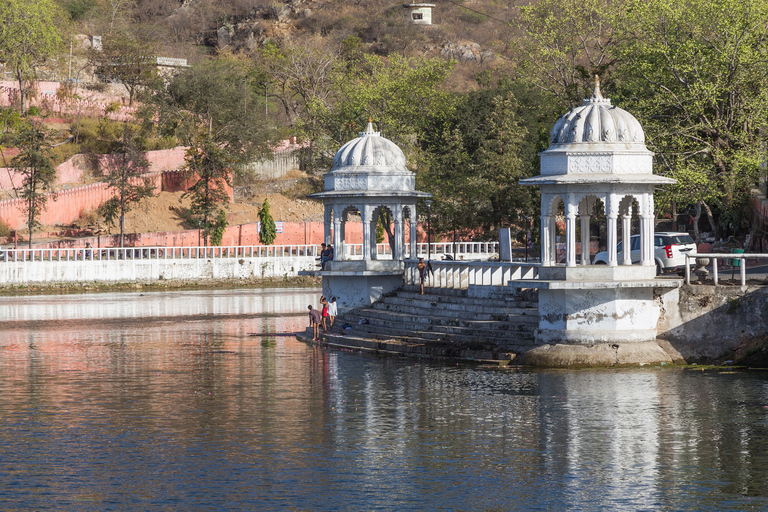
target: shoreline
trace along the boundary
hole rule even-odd
[[[296,277],[233,279],[177,280],[145,282],[91,283],[38,283],[27,285],[6,285],[0,284],[0,296],[51,295],[97,293],[128,291],[152,292],[157,291],[178,291],[216,289],[256,288],[320,288],[320,282],[317,278],[305,276]]]

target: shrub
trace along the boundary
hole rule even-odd
[[[0,237],[4,237],[6,238],[11,236],[12,231],[8,225],[0,219]]]

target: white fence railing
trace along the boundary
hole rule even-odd
[[[463,262],[459,261],[431,261],[432,272],[428,272],[425,279],[425,286],[444,289],[466,289],[470,286],[506,286],[510,281],[522,279],[537,279],[540,263],[484,261]],[[419,285],[420,279],[416,261],[410,260],[405,263],[405,270],[404,281],[406,285]]]
[[[316,245],[275,245],[273,246],[247,246],[205,247],[195,246],[175,247],[77,248],[50,248],[0,249],[0,261],[10,262],[44,261],[63,261],[165,259],[238,258],[248,257],[257,258],[320,257],[320,247]],[[495,253],[498,244],[486,242],[461,242],[455,244],[457,257],[468,258],[485,258]],[[446,243],[432,243],[431,252],[436,257],[442,255],[453,255],[454,244]],[[353,258],[362,257],[362,244],[345,244],[346,257]],[[377,244],[377,256],[391,256],[389,244]],[[427,244],[418,244],[418,253],[427,255]]]
[[[691,284],[691,269],[692,265],[689,260],[694,259],[709,259],[712,267],[712,277],[714,285],[719,285],[719,274],[723,270],[719,268],[721,264],[726,265],[730,268],[733,274],[738,267],[741,287],[746,285],[747,268],[747,259],[754,260],[766,260],[761,265],[768,265],[768,254],[720,253],[701,253],[703,254],[691,255],[686,254],[685,279],[685,284]],[[693,265],[694,269],[697,267]]]

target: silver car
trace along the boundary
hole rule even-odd
[[[654,236],[654,257],[658,274],[670,271],[682,272],[685,268],[685,254],[696,255],[697,251],[696,244],[689,234],[682,232],[656,232]],[[640,262],[640,235],[632,235],[630,239],[630,256],[633,264]],[[595,255],[594,264],[607,264],[608,255],[606,250]],[[619,241],[617,245],[618,263],[620,264],[623,259],[623,243]],[[692,259],[689,263],[692,267],[695,263]]]

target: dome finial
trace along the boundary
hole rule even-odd
[[[368,134],[374,134],[375,132],[372,123],[372,118],[370,115],[368,119],[368,124],[365,132],[363,133]]]
[[[604,100],[600,90],[600,81],[599,76],[595,73],[594,80],[594,91],[592,96],[592,100],[596,101],[600,101]]]

